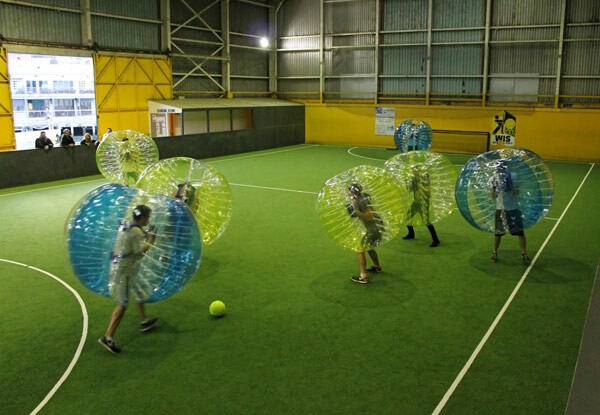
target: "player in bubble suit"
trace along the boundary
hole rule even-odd
[[[364,251],[358,252],[360,275],[354,276],[350,279],[355,282],[364,284],[369,282],[367,272],[382,272],[382,268],[374,247],[378,246],[381,241],[382,234],[385,230],[381,218],[372,208],[370,195],[362,192],[362,185],[355,183],[348,187],[349,194],[352,204],[348,206],[349,214],[354,217],[358,217],[366,228],[366,231],[362,239],[362,245],[373,248],[367,251],[374,265],[367,269],[366,266],[366,256]]]
[[[133,224],[126,221],[121,223],[115,245],[115,252],[111,254],[110,281],[109,285],[117,305],[113,311],[110,322],[105,335],[98,340],[100,344],[112,353],[117,354],[121,351],[114,342],[113,336],[120,323],[128,305],[130,295],[135,296],[136,306],[141,319],[141,331],[147,331],[154,327],[159,319],[155,318],[147,318],[142,300],[134,287],[141,282],[138,282],[141,259],[153,244],[155,237],[155,231],[152,226],[146,230],[142,229],[150,222],[151,209],[145,205],[138,205],[133,211]]]
[[[415,166],[414,168],[412,177],[407,184],[410,191],[413,191],[413,202],[407,215],[409,221],[417,215],[421,215],[423,221],[426,225],[431,235],[432,239],[431,247],[437,247],[440,243],[434,226],[430,223],[429,212],[431,205],[431,194],[429,173],[426,172],[422,174]],[[401,239],[407,240],[414,239],[415,237],[414,227],[410,225],[407,225],[408,234]]]
[[[519,209],[518,196],[520,192],[519,187],[518,176],[514,173],[508,171],[506,160],[500,159],[496,165],[495,171],[489,181],[491,194],[492,198],[496,201],[495,224],[495,229],[493,249],[491,258],[491,262],[496,263],[498,257],[497,253],[501,240],[502,236],[509,232],[514,236],[518,236],[523,262],[528,265],[531,261],[526,252],[526,240],[523,228],[523,223],[521,210]]]

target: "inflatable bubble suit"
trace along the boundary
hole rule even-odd
[[[385,167],[398,181],[401,187],[408,191],[410,202],[409,208],[406,214],[408,224],[412,226],[420,226],[434,223],[450,215],[456,207],[454,192],[457,174],[451,162],[445,157],[437,153],[417,150],[397,155],[385,162]]]
[[[128,258],[117,255],[122,247],[124,238],[120,236],[133,222],[133,209],[142,203],[152,209],[149,225],[156,227],[156,238],[147,253],[132,265],[129,261],[127,265],[139,270],[129,285],[129,296],[139,302],[156,302],[167,298],[181,290],[196,272],[201,260],[201,236],[195,219],[185,204],[165,196],[150,194],[123,185],[107,184],[96,188],[86,195],[70,214],[66,224],[66,237],[70,261],[75,275],[86,287],[94,292],[107,297],[114,297],[120,269]]]
[[[408,208],[408,192],[396,184],[396,179],[384,169],[377,167],[362,165],[346,171],[333,177],[326,182],[318,195],[317,208],[323,226],[331,238],[339,245],[346,249],[363,252],[385,244],[397,236],[404,222],[405,213]],[[365,212],[369,206],[373,217],[367,220],[359,218],[355,210]],[[354,193],[349,190],[352,186]]]
[[[399,125],[394,135],[394,139],[397,149],[402,152],[405,153],[412,150],[428,150],[431,146],[433,138],[433,132],[430,126],[426,122],[418,120],[406,120]]]
[[[554,185],[551,172],[541,158],[530,150],[517,148],[505,148],[484,153],[469,160],[463,168],[457,181],[455,194],[458,207],[465,219],[476,228],[487,232],[502,234],[510,232],[515,233],[531,227],[546,215],[552,204]]]
[[[132,130],[120,130],[112,133],[102,140],[98,146],[96,153],[96,161],[99,169],[103,176],[113,183],[128,185],[134,185],[142,171],[159,160],[158,150],[154,141],[147,135],[138,131]]]
[[[210,244],[216,240],[224,231],[230,222],[232,214],[232,202],[231,189],[225,177],[213,167],[207,164],[191,158],[178,157],[162,160],[149,167],[143,172],[138,180],[136,187],[143,190],[161,194],[180,199],[189,206],[197,220],[202,234],[203,243]]]

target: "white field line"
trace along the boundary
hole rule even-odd
[[[558,218],[548,217],[544,217],[544,219],[558,221],[556,220],[560,220]]]
[[[313,192],[300,190],[287,189],[283,188],[272,187],[260,186],[244,184],[234,183],[230,183],[230,185],[235,186],[254,188],[273,190],[291,192],[309,194],[318,195],[318,193],[317,192]]]
[[[238,160],[248,158],[264,156],[278,153],[292,151],[305,149],[318,146],[316,143],[315,145],[311,145],[299,147],[294,148],[290,149],[275,151],[265,153],[249,155],[245,156],[238,157],[234,157],[223,159],[212,161],[205,161],[205,162],[210,164],[212,163],[216,163],[228,161],[233,160]]]
[[[87,337],[88,327],[88,315],[86,307],[78,292],[65,282],[54,275],[44,270],[18,262],[2,259],[0,261],[28,268],[46,275],[52,278],[60,283],[72,293],[80,304],[83,320],[82,334],[76,352],[66,370],[58,381],[48,393],[45,397],[31,413],[31,415],[37,414],[47,403],[53,396],[70,374],[74,367],[80,356]]]
[[[11,196],[26,193],[45,190],[66,187],[71,186],[100,181],[107,181],[107,179],[103,178],[101,179],[97,179],[79,182],[47,187],[22,191],[10,193],[2,194],[0,194],[0,197]]]
[[[351,148],[346,151],[351,155],[355,157],[363,158],[364,159],[375,160],[384,162],[388,160],[389,159],[382,159],[369,157],[358,155],[353,153],[352,150],[356,148],[371,148],[380,149],[382,148],[368,147],[360,147],[356,146]],[[464,163],[460,164],[451,164],[454,166],[459,166],[463,167],[467,163]]]
[[[581,182],[579,186],[540,248],[502,308],[481,340],[439,403],[432,413],[432,415],[439,415],[452,395],[477,357],[503,316],[518,292],[545,247],[560,224],[566,213],[578,194],[592,170],[595,164],[592,164],[586,175]]]
[[[360,147],[355,146],[347,150],[348,153],[353,156],[356,157],[364,159],[375,160],[383,162],[384,162],[388,159],[384,159],[376,158],[362,156],[352,153],[352,150]]]

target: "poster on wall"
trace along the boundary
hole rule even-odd
[[[490,135],[491,145],[497,145],[500,141],[506,146],[515,146],[516,126],[516,117],[505,110],[503,112],[495,115],[492,124],[491,133]]]
[[[375,107],[375,135],[380,136],[394,136],[395,130],[395,108],[381,107]]]

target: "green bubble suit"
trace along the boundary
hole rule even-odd
[[[385,244],[397,236],[404,223],[405,214],[409,206],[409,198],[408,191],[398,185],[395,178],[384,169],[372,166],[363,165],[348,170],[335,176],[327,181],[319,193],[317,201],[317,210],[323,226],[332,239],[343,248],[359,252],[363,252]],[[372,214],[372,218],[361,218],[354,210],[365,211],[367,206]],[[355,188],[356,184],[360,190],[360,196],[356,198],[356,191],[350,192],[350,187]]]
[[[225,231],[232,217],[232,197],[230,185],[224,176],[212,166],[191,158],[180,157],[162,160],[149,167],[141,174],[136,186],[148,192],[162,194],[181,200],[189,206],[200,227],[203,243],[211,244]]]
[[[99,145],[96,152],[96,159],[97,165],[101,173],[111,182],[130,186],[134,186],[136,183],[140,174],[148,167],[159,160],[158,150],[154,140],[144,133],[134,130],[119,130],[112,133],[103,139]]]
[[[399,154],[386,161],[385,168],[397,179],[399,186],[408,191],[410,203],[405,215],[409,226],[420,226],[432,224],[450,215],[456,208],[454,191],[457,178],[457,174],[451,162],[443,155],[433,152],[418,150]]]

